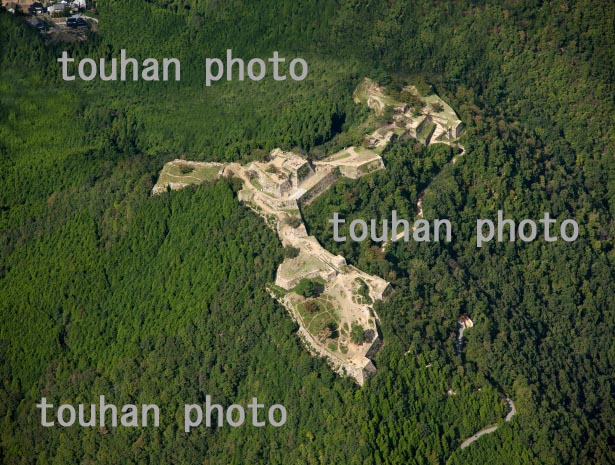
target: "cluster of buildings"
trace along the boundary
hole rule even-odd
[[[86,9],[86,0],[73,0],[69,1],[65,0],[54,2],[48,0],[44,0],[43,2],[32,0],[2,0],[2,7],[9,12],[14,14],[18,13],[35,16],[44,15],[51,15],[64,14],[67,12],[71,12],[75,13]]]

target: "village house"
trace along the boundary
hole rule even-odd
[[[25,13],[29,13],[31,5],[36,2],[33,0],[14,0],[8,1],[2,0],[2,6],[9,12],[13,14],[18,12]]]
[[[14,14],[17,12],[18,8],[17,4],[14,2],[9,2],[5,4],[3,4],[3,6],[8,13]]]
[[[474,326],[473,322],[468,315],[463,315],[458,318],[458,322],[464,329],[468,329],[473,327]]]
[[[35,2],[30,5],[29,9],[29,13],[32,15],[39,15],[44,14],[46,10],[43,4],[39,2]]]
[[[64,2],[60,2],[55,4],[48,7],[47,10],[50,15],[62,13],[69,7],[68,3]]]

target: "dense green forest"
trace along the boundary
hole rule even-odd
[[[361,1],[98,1],[100,31],[83,43],[45,46],[37,33],[11,14],[0,14],[0,464],[128,463],[489,464],[615,464],[615,298],[613,294],[615,183],[615,6],[609,1],[505,2]],[[358,141],[356,129],[368,111],[352,102],[352,91],[364,76],[371,76],[394,90],[406,82],[428,83],[456,110],[468,128],[462,139],[466,152],[454,165],[449,162],[456,149],[397,141],[383,153],[387,169],[354,183],[341,181],[302,212],[311,231],[331,250],[393,283],[394,295],[378,307],[385,344],[375,361],[379,372],[362,388],[333,374],[323,361],[310,357],[295,335],[296,326],[265,291],[284,253],[274,233],[236,200],[237,185],[229,179],[152,198],[150,191],[164,162],[176,158],[243,162],[261,157],[274,147],[295,148],[315,158]],[[348,218],[389,218],[392,209],[411,219],[422,191],[425,218],[450,218],[455,232],[452,243],[395,243],[383,253],[378,244],[333,243],[327,221],[336,210]],[[94,403],[101,393],[116,403],[158,403],[163,411],[161,428],[42,428],[35,405],[43,395],[52,403]],[[75,57],[111,57],[124,47],[134,57],[178,57],[182,63],[182,82],[62,82],[56,58],[66,49]],[[493,218],[498,208],[514,219],[541,217],[543,212],[578,221],[582,233],[574,243],[494,243],[477,250],[474,238],[475,218]],[[182,428],[183,403],[203,403],[206,394],[222,404],[246,403],[255,395],[265,404],[282,403],[290,414],[283,428],[202,428],[187,435]],[[279,54],[306,58],[311,70],[306,81],[221,82],[204,87],[204,57],[222,57],[228,47],[245,59]],[[460,350],[456,345],[457,317],[468,312],[475,322]],[[460,442],[483,427],[500,421],[498,430],[460,451]],[[515,399],[518,413],[509,424],[502,421],[507,409],[503,394]]]

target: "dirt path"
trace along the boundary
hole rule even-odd
[[[424,196],[426,191],[429,186],[427,186],[423,191],[419,193],[416,205],[417,211],[417,216],[421,219],[423,219],[423,209],[422,205]],[[460,144],[452,144],[448,142],[435,142],[438,143],[443,143],[452,147],[456,147],[461,149],[461,152],[453,157],[450,163],[455,164],[460,157],[464,155],[466,151],[464,146]]]
[[[510,410],[506,416],[505,419],[506,422],[509,422],[516,413],[516,408],[512,399],[508,398],[506,398],[507,403],[508,402],[510,409]]]
[[[419,193],[416,204],[417,218],[422,219],[424,218],[423,203],[424,196],[426,191],[429,187],[429,184],[424,190]],[[455,164],[459,158],[465,154],[465,147],[459,144],[453,144],[446,142],[434,142],[437,143],[442,143],[448,145],[452,147],[457,147],[461,149],[461,152],[453,157],[449,163]],[[397,241],[403,238],[403,232],[401,232],[395,237],[394,241]],[[381,249],[384,253],[390,241],[387,241],[382,245]],[[412,231],[416,230],[416,226],[412,226]]]
[[[466,151],[464,146],[459,144],[457,144],[457,148],[458,146],[461,150],[461,152],[455,156],[453,158],[451,161],[452,164],[455,164],[459,158],[463,156],[464,155]]]

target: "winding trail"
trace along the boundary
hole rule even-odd
[[[461,152],[453,157],[451,161],[453,165],[454,164],[455,164],[459,158],[463,156],[465,154],[466,150],[464,146],[460,144],[456,144],[456,148],[457,147],[461,149]]]
[[[417,215],[418,219],[424,219],[424,213],[422,205],[425,193],[431,183],[424,189],[424,190],[420,192],[417,198],[416,207]],[[455,148],[460,148],[461,152],[453,157],[450,162],[451,164],[455,164],[459,158],[466,154],[466,150],[464,146],[460,144],[455,144],[448,142],[443,142],[439,141],[433,143],[440,143],[448,145]],[[385,241],[381,248],[384,253],[390,241]],[[403,238],[403,232],[401,232],[395,237],[394,241],[397,241]],[[412,231],[416,230],[416,226],[412,226]]]
[[[466,150],[464,146],[460,144],[455,144],[448,142],[433,142],[436,143],[440,143],[448,145],[452,147],[461,149],[461,152],[453,157],[450,162],[452,164],[456,164],[457,160],[465,154]],[[417,212],[417,216],[421,219],[423,219],[423,210],[422,205],[424,196],[426,191],[431,183],[423,190],[423,191],[419,193],[417,200],[416,206]]]
[[[477,440],[482,436],[493,433],[497,430],[498,426],[499,425],[495,424],[484,428],[464,440],[461,444],[460,448],[463,449],[467,447]],[[419,219],[423,219],[424,215],[422,204],[425,193],[429,187],[430,183],[423,191],[419,193],[416,204],[417,216]],[[455,144],[448,142],[437,142],[461,149],[461,152],[453,157],[450,162],[452,164],[456,164],[459,158],[465,155],[466,151],[465,147],[460,144]],[[505,418],[505,422],[510,422],[517,412],[513,400],[507,397],[506,400],[510,408]],[[458,342],[460,348],[461,346],[465,325],[460,325],[458,332]],[[404,234],[400,234],[394,240],[399,240]],[[383,246],[384,251],[388,243],[387,241]]]
[[[510,407],[510,410],[506,416],[505,419],[506,422],[509,422],[516,413],[516,408],[512,400],[513,399],[507,398],[506,399]]]
[[[495,432],[499,425],[495,424],[482,429],[468,438],[463,441],[460,447],[462,449],[466,448],[481,437],[481,436]],[[514,415],[516,415],[516,409],[514,403],[511,398],[506,398],[506,400],[509,405],[510,409],[508,413],[505,418],[505,422],[510,422]]]

